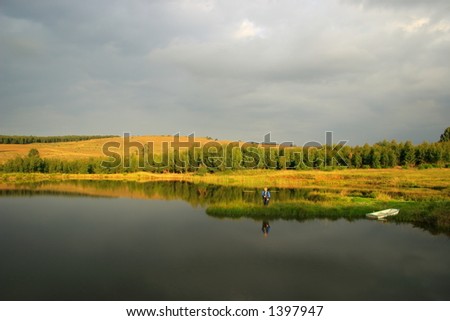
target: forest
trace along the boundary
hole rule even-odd
[[[16,136],[0,135],[0,144],[21,144],[44,143],[48,143],[71,142],[83,141],[87,140],[106,138],[119,137],[115,135],[77,135],[55,136]]]

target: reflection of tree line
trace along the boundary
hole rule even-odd
[[[164,199],[171,200],[181,199],[195,206],[199,205],[203,206],[211,204],[226,203],[240,203],[261,204],[261,191],[258,189],[244,189],[236,187],[222,186],[206,184],[196,184],[185,182],[148,182],[144,183],[134,182],[112,181],[66,181],[64,182],[42,182],[26,184],[23,189],[38,188],[42,191],[46,186],[50,186],[58,191],[64,191],[64,186],[86,188],[90,188],[104,192],[110,191],[112,196],[117,196],[117,192],[126,191],[133,193],[139,193],[151,198],[159,197]],[[315,190],[312,189],[281,189],[277,190],[271,190],[273,202],[281,202],[296,199],[307,199],[313,196],[309,194]],[[10,193],[21,193],[19,190]],[[107,195],[107,193],[102,193],[102,195]]]
[[[10,197],[37,196],[42,195],[49,196],[47,195],[55,196],[59,196],[80,197],[107,197],[105,196],[98,196],[90,194],[80,192],[58,191],[47,189],[40,190],[24,189],[0,189],[0,197]]]
[[[89,183],[95,184],[99,183],[98,188],[111,188],[115,185],[119,187],[125,184],[129,190],[143,192],[150,197],[157,195],[166,199],[181,199],[188,202],[192,205],[204,205],[222,203],[231,203],[240,202],[258,204],[261,202],[261,193],[259,189],[244,189],[236,187],[224,186],[205,184],[196,184],[185,182],[153,182],[149,183],[127,182],[100,182],[94,181]],[[307,199],[312,190],[308,189],[280,189],[278,190],[272,190],[272,195],[277,194],[271,198],[276,202],[288,201],[294,199]]]
[[[138,193],[148,198],[159,198],[169,200],[183,200],[194,206],[208,206],[206,213],[211,216],[232,218],[249,217],[259,220],[286,219],[292,219],[300,221],[318,218],[336,219],[344,218],[349,220],[363,218],[367,212],[378,209],[375,204],[369,208],[364,204],[353,204],[344,206],[340,204],[330,207],[321,205],[321,197],[326,197],[325,193],[338,192],[324,189],[285,189],[271,190],[272,198],[270,206],[261,206],[261,189],[253,189],[183,182],[148,182],[144,183],[116,181],[60,181],[58,182],[40,182],[17,185],[11,189],[0,189],[0,196],[62,195],[67,196],[96,196],[107,197],[128,196]],[[418,209],[419,203],[411,203],[409,210],[404,209],[401,217],[394,217],[394,221],[402,221],[412,223],[434,233],[444,233],[449,235],[450,222],[448,218],[448,201],[431,203],[423,203],[423,208]],[[102,193],[97,195],[88,193],[88,189]],[[263,226],[263,233],[269,232]],[[306,200],[314,202],[301,202]]]

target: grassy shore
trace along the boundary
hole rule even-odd
[[[206,211],[208,215],[220,218],[237,218],[246,217],[261,220],[274,220],[278,219],[302,221],[312,219],[329,219],[334,220],[343,218],[348,220],[363,219],[367,213],[388,208],[395,208],[400,209],[400,213],[396,216],[390,217],[387,220],[399,223],[409,223],[427,230],[434,234],[440,233],[444,233],[450,236],[450,201],[391,201],[387,202],[374,200],[372,199],[366,200],[349,199],[351,200],[336,200],[332,202],[321,202],[301,201],[277,203],[271,204],[266,207],[260,205],[238,204],[215,204],[208,207]]]

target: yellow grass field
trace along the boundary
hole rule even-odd
[[[74,142],[52,143],[17,144],[0,144],[0,164],[5,163],[7,160],[16,158],[18,156],[26,156],[30,150],[34,148],[38,150],[42,158],[55,158],[65,160],[71,160],[103,157],[105,156],[102,151],[102,147],[109,142],[117,142],[122,145],[118,150],[111,148],[112,151],[122,154],[124,137],[114,137],[112,138],[93,139],[91,140]],[[149,142],[154,142],[154,153],[160,153],[164,141],[170,143],[174,141],[174,136],[167,136],[134,136],[130,138],[130,142],[138,142],[145,146]],[[195,137],[195,142],[199,142],[202,145],[213,140],[202,137]],[[180,142],[188,142],[188,136],[180,136]],[[218,143],[227,143],[230,141],[219,140]],[[132,147],[131,151],[136,150]]]

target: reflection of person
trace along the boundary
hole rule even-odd
[[[268,232],[269,233],[271,228],[269,222],[265,221],[263,221],[262,226],[262,231],[265,237],[268,236]]]
[[[265,187],[262,193],[262,194],[263,203],[266,207],[269,203],[271,195],[270,192],[269,192],[267,187]]]

